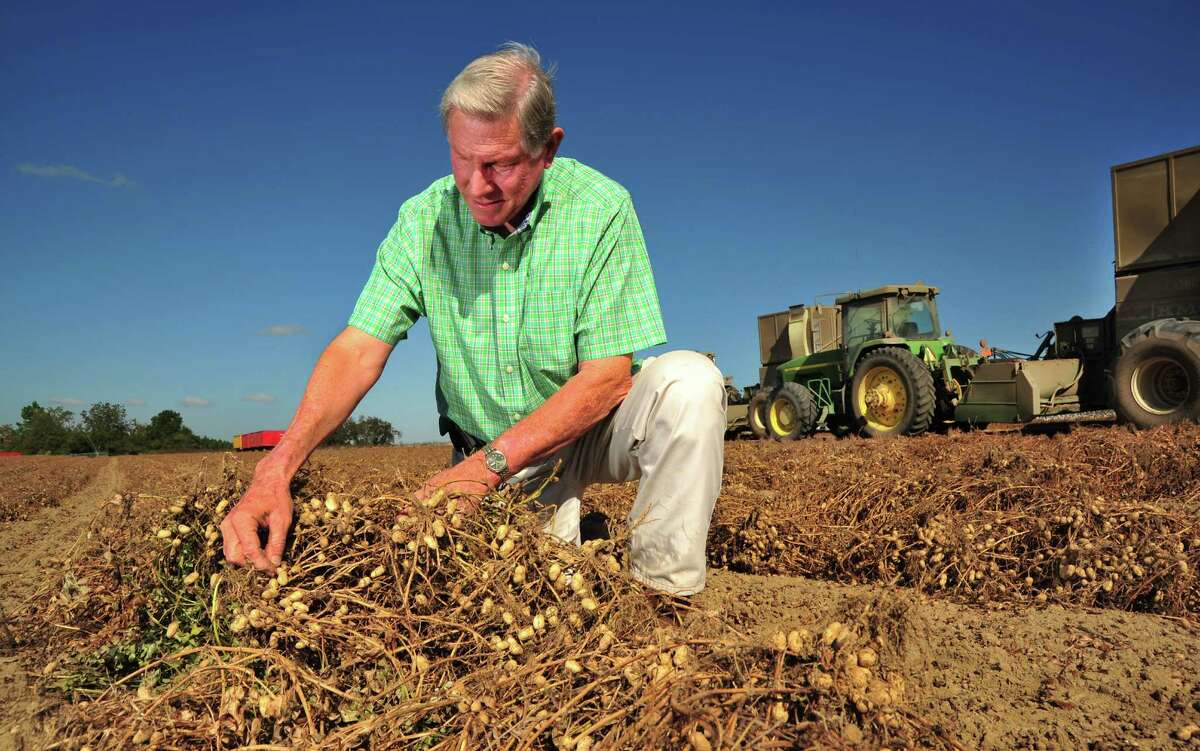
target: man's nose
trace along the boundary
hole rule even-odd
[[[473,170],[469,185],[471,192],[476,196],[482,196],[493,192],[495,186],[486,173],[485,169],[480,168]]]

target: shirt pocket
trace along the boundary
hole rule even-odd
[[[536,380],[541,380],[561,386],[576,371],[577,359],[574,334],[576,319],[574,288],[565,281],[559,284],[540,284],[526,296],[518,342],[521,358],[531,376]]]

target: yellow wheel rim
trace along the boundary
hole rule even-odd
[[[763,413],[765,409],[766,405],[761,402],[757,404],[751,404],[748,413],[748,420],[752,428],[761,435],[765,433],[767,427],[764,423],[764,417]]]
[[[866,420],[868,427],[883,431],[895,429],[899,425],[905,414],[908,402],[908,394],[900,374],[890,367],[883,365],[879,365],[869,369],[860,383],[855,396],[859,412]]]
[[[777,398],[771,402],[769,410],[769,420],[772,431],[777,435],[784,436],[791,434],[795,429],[798,422],[798,415],[791,401],[785,398]]]

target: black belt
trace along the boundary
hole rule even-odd
[[[455,450],[463,456],[469,456],[483,447],[487,442],[468,433],[446,416],[439,416],[439,429],[441,435],[448,435]]]

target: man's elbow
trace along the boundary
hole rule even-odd
[[[348,326],[330,345],[330,349],[337,351],[344,361],[352,365],[357,371],[381,372],[386,364],[393,347],[366,333]]]
[[[606,414],[621,404],[631,391],[632,387],[632,376],[628,364],[623,367],[614,367],[606,368],[603,379],[597,386],[597,392],[601,394],[603,398],[604,413]]]
[[[632,375],[627,369],[618,375],[618,380],[613,389],[614,398],[613,403],[614,407],[622,403],[631,391],[633,382]]]

